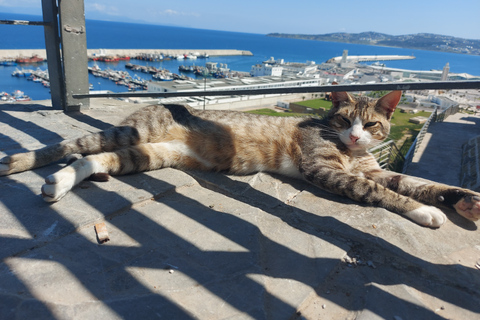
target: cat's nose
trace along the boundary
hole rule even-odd
[[[356,143],[357,139],[358,141],[359,139],[360,138],[352,134],[350,134],[350,137],[349,135],[351,142]]]

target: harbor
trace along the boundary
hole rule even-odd
[[[465,73],[452,73],[448,63],[439,70],[413,70],[405,68],[397,68],[387,67],[382,61],[415,61],[415,55],[348,55],[348,50],[344,50],[341,57],[328,58],[319,63],[312,61],[297,62],[283,58],[278,59],[253,56],[251,51],[234,50],[178,49],[91,49],[87,51],[89,59],[88,63],[90,90],[97,92],[113,92],[140,91],[169,92],[178,90],[177,81],[187,81],[189,85],[198,85],[205,86],[204,78],[209,86],[219,87],[218,79],[227,79],[225,86],[229,87],[233,85],[242,88],[253,88],[248,82],[256,80],[241,80],[247,78],[257,78],[269,82],[268,86],[285,86],[285,81],[289,80],[312,83],[323,85],[334,82],[349,84],[382,83],[396,81],[461,80],[480,79]],[[49,99],[49,79],[44,50],[15,50],[0,50],[0,91],[9,92],[20,90],[35,100]],[[238,83],[227,81],[240,80]],[[41,83],[44,88],[40,85],[29,83]],[[225,103],[231,99],[224,98]]]
[[[176,57],[186,55],[184,54],[198,53],[198,55],[207,55],[211,57],[228,56],[253,56],[252,52],[246,50],[226,49],[214,49],[216,50],[208,49],[87,49],[87,54],[90,58],[107,56],[128,57],[163,55],[165,57]],[[37,56],[40,58],[46,59],[46,49],[4,49],[0,51],[0,60],[16,59],[18,57],[28,57]]]

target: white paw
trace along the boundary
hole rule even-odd
[[[446,219],[446,215],[439,209],[435,207],[431,206],[424,206],[408,212],[405,215],[414,221],[421,225],[435,228],[439,227],[445,223]]]
[[[67,170],[71,168],[69,168],[60,171],[47,177],[45,180],[46,183],[42,186],[41,190],[43,199],[48,202],[56,202],[62,198],[72,189],[75,184],[75,175],[73,170]]]

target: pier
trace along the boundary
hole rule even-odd
[[[226,49],[87,49],[87,54],[89,57],[102,55],[121,56],[131,56],[129,57],[138,56],[144,54],[153,54],[174,55],[180,55],[192,53],[208,54],[210,56],[253,56],[252,52],[246,50]],[[7,50],[0,50],[0,59],[16,58],[20,56],[29,57],[36,55],[41,58],[46,59],[46,49],[9,49]]]
[[[404,60],[408,60],[415,59],[415,56],[397,55],[354,55],[350,56],[350,55],[345,57],[347,63],[365,62],[374,61],[383,61]],[[335,57],[328,60],[327,63],[338,63],[342,62],[342,56],[337,56],[339,57]]]

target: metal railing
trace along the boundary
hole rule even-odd
[[[373,148],[369,149],[369,151],[375,158],[379,164],[382,169],[399,172],[405,160],[399,149],[393,140],[389,140],[384,142]]]
[[[86,35],[84,9],[84,0],[78,0],[61,1],[53,0],[42,0],[43,21],[5,20],[0,20],[0,24],[40,26],[44,26],[44,31],[50,86],[52,105],[55,109],[62,109],[66,111],[77,111],[81,109],[85,109],[89,107],[90,98],[73,98],[74,94],[89,94],[88,69],[88,61],[86,43]]]
[[[435,122],[442,122],[449,116],[458,112],[460,108],[459,105],[454,105],[456,106],[452,106],[439,113],[438,112],[435,118]]]
[[[42,0],[43,22],[16,20],[0,20],[0,24],[25,25],[44,26],[44,31],[52,102],[52,106],[57,109],[62,109],[66,111],[75,111],[88,108],[90,99],[106,97],[110,98],[133,97],[179,97],[244,95],[244,96],[270,94],[309,93],[348,91],[348,92],[357,91],[410,90],[451,89],[480,89],[480,81],[449,81],[427,82],[400,82],[354,85],[334,85],[264,89],[234,90],[204,90],[184,92],[135,92],[113,93],[89,93],[88,70],[88,61],[86,43],[86,35],[84,9],[84,0],[63,1],[53,0]]]
[[[398,90],[402,91],[409,90],[454,89],[480,89],[480,81],[442,81],[420,82],[393,82],[387,83],[343,85],[333,85],[294,87],[272,88],[260,89],[230,90],[204,90],[190,91],[168,92],[139,92],[109,93],[74,94],[73,97],[78,99],[85,98],[110,98],[133,97],[159,97],[163,98],[176,97],[209,96],[246,95],[279,94],[308,93],[333,92],[348,91],[346,92],[369,91],[375,91]]]

